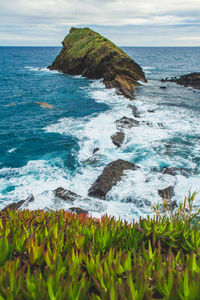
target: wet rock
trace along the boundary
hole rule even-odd
[[[117,129],[120,130],[124,128],[127,129],[125,128],[139,127],[140,123],[140,122],[131,118],[129,118],[125,116],[120,119],[115,121]]]
[[[147,207],[151,206],[151,202],[150,201],[146,199],[133,198],[129,197],[131,198],[126,198],[125,201],[125,203],[134,203],[136,207],[141,208],[145,206],[149,206]]]
[[[134,99],[133,89],[133,85],[134,86],[141,85],[135,82],[132,82],[132,84],[127,81],[127,79],[126,75],[115,76],[115,78],[111,80],[109,79],[110,75],[108,75],[103,81],[104,85],[105,83],[106,88],[115,88],[117,92],[117,94],[122,95],[123,95],[127,98],[132,99]]]
[[[25,199],[26,203],[30,203],[34,201],[35,200],[33,195],[29,196],[26,200]]]
[[[192,88],[200,90],[200,73],[189,73],[191,74],[187,74],[176,77],[167,78],[160,80],[163,82],[169,81],[170,82],[174,82],[185,87],[192,87]]]
[[[111,136],[111,139],[114,145],[118,147],[120,147],[124,140],[125,136],[126,135],[122,132],[116,132],[115,134]]]
[[[78,198],[82,197],[77,194],[69,190],[67,190],[61,187],[60,187],[56,189],[55,192],[55,196],[64,200],[67,201],[73,202],[74,201]]]
[[[26,200],[20,200],[20,201],[12,203],[5,207],[2,211],[4,211],[8,209],[18,209],[24,204]]]
[[[100,198],[101,199],[105,199],[107,193],[111,190],[113,186],[117,184],[117,182],[121,180],[124,171],[127,170],[135,170],[139,168],[139,167],[127,161],[126,161],[119,159],[117,160],[112,162],[107,165],[104,169],[102,173],[93,184],[88,191],[88,195],[92,197]]]
[[[163,168],[162,169],[162,173],[165,174],[166,174],[174,176],[178,174],[187,175],[188,175],[189,171],[187,169],[175,167],[171,167],[167,168],[169,167],[165,167]]]
[[[95,149],[94,147],[93,154],[94,154],[99,151],[99,148],[97,146]]]
[[[174,209],[178,207],[177,201],[175,200],[171,202],[172,209]]]
[[[90,157],[86,159],[81,161],[81,163],[85,165],[89,165],[95,167],[104,165],[103,164],[103,162],[105,158],[105,156],[100,154],[97,152],[95,153]]]
[[[165,199],[167,200],[166,207],[169,211],[170,210],[172,209],[173,210],[178,207],[177,201],[176,200],[172,201],[171,199]],[[162,211],[164,212],[165,210],[163,207]]]
[[[133,116],[136,118],[140,118],[140,114],[136,106],[132,105],[128,105],[128,109],[129,107],[132,111]]]
[[[34,196],[32,195],[30,196],[26,199],[24,200],[20,200],[20,201],[9,204],[9,205],[2,209],[2,211],[4,211],[8,209],[18,209],[23,205],[29,205],[27,204],[34,201]]]
[[[148,126],[153,126],[151,125],[153,124],[148,121],[142,121],[142,123]]]
[[[84,214],[88,214],[88,211],[80,208],[78,207],[73,207],[69,208],[69,210],[77,214],[77,215]]]
[[[162,189],[160,190],[159,188],[158,192],[159,196],[164,199],[171,199],[174,195],[174,187],[172,186],[170,186],[164,189]]]

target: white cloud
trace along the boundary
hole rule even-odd
[[[6,35],[5,40],[14,43],[14,41],[20,41],[20,36],[22,41],[30,41],[30,37],[41,43],[43,38],[45,44],[58,44],[63,38],[70,26],[89,26],[92,24],[94,28],[101,27],[103,32],[107,26],[111,31],[111,39],[113,35],[120,45],[122,41],[127,45],[129,42],[126,32],[128,27],[133,26],[133,30],[137,29],[139,36],[151,27],[152,33],[157,34],[158,29],[162,27],[168,28],[169,38],[176,37],[177,45],[190,40],[190,44],[199,43],[199,39],[181,39],[177,37],[181,29],[172,26],[182,26],[185,30],[185,37],[189,27],[192,36],[198,35],[200,22],[200,0],[159,0],[142,0],[138,1],[130,0],[57,0],[0,0],[0,31]],[[124,35],[116,37],[114,33],[115,27],[120,28],[120,33]],[[159,43],[166,42],[166,37],[159,36]],[[135,37],[140,45],[141,38]],[[148,43],[152,44],[155,42],[148,39]],[[0,43],[4,43],[2,34]],[[184,35],[184,29],[180,32]]]
[[[179,40],[185,41],[189,40],[190,41],[199,41],[200,43],[200,36],[185,36],[183,37],[179,37]]]

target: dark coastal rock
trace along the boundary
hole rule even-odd
[[[99,148],[97,146],[95,149],[94,147],[93,154],[94,154],[99,151]]]
[[[92,166],[96,166],[101,165],[101,162],[98,157],[94,156],[96,157],[91,157],[81,162],[84,164],[86,164]]]
[[[77,215],[84,214],[88,214],[88,211],[80,208],[78,207],[73,207],[69,208],[69,210],[77,214]]]
[[[107,88],[116,88],[119,93],[129,98],[133,98],[133,87],[140,85],[137,81],[141,80],[146,81],[144,73],[139,65],[133,60],[122,50],[116,46],[110,41],[89,28],[71,28],[70,33],[65,38],[63,42],[63,48],[51,66],[47,67],[51,70],[57,70],[70,75],[81,75],[91,79],[102,79]]]
[[[25,201],[27,204],[33,202],[35,199],[33,195],[32,195],[28,197]]]
[[[67,190],[61,187],[60,187],[56,189],[55,192],[55,196],[64,200],[67,201],[73,202],[74,201],[78,198],[80,198],[82,197],[77,194],[69,190]]]
[[[148,126],[152,126],[152,123],[148,121],[142,121],[142,123]]]
[[[140,118],[140,114],[136,106],[132,105],[128,105],[128,109],[129,107],[132,111],[133,116],[136,118]]]
[[[174,176],[178,174],[184,175],[188,175],[189,172],[190,171],[184,168],[170,167],[165,167],[163,168],[162,169],[162,173],[165,174],[171,175]]]
[[[172,209],[174,209],[178,207],[177,201],[175,200],[173,201],[171,201],[171,205]],[[170,206],[170,205],[169,204],[169,206]]]
[[[19,209],[23,204],[28,205],[28,203],[33,202],[34,200],[34,196],[32,195],[30,196],[26,199],[24,200],[20,200],[20,201],[9,204],[9,205],[2,209],[2,211],[4,211],[8,209]]]
[[[131,198],[127,198],[123,201],[126,203],[133,203],[136,207],[141,208],[145,206],[151,206],[152,204],[149,200],[145,199],[135,198],[133,198],[129,197]]]
[[[90,188],[88,192],[88,195],[92,197],[100,198],[101,199],[105,199],[106,194],[111,190],[113,186],[117,184],[118,181],[120,181],[124,171],[127,170],[135,170],[139,168],[139,167],[127,161],[126,161],[119,159],[115,161],[110,163],[104,168],[103,172],[97,179]]]
[[[200,73],[192,73],[188,74],[182,75],[178,77],[173,77],[160,80],[163,82],[169,81],[170,82],[174,82],[185,87],[192,87],[192,88],[200,90]]]
[[[124,128],[126,128],[139,127],[140,123],[140,122],[131,118],[125,117],[125,116],[120,119],[115,121],[117,129],[120,130]]]
[[[115,134],[111,136],[112,141],[115,146],[120,147],[124,140],[125,136],[126,135],[122,132],[116,132]]]
[[[9,209],[13,209],[11,210],[15,209],[19,209],[26,201],[27,200],[20,200],[20,201],[12,203],[5,207],[2,211]]]
[[[170,186],[166,188],[161,190],[159,188],[158,192],[159,196],[164,199],[171,199],[174,195],[174,187],[172,186]]]

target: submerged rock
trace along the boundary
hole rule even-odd
[[[61,187],[60,187],[56,189],[55,192],[55,196],[64,200],[67,201],[73,202],[74,201],[78,198],[81,198],[81,196],[69,190],[67,190]]]
[[[4,211],[8,209],[18,209],[22,207],[22,205],[29,205],[27,204],[34,201],[34,196],[32,195],[30,196],[26,199],[24,200],[20,200],[20,201],[9,204],[9,205],[2,209],[2,211]]]
[[[182,75],[178,77],[167,78],[160,80],[163,82],[169,81],[170,82],[175,82],[180,85],[182,85],[186,87],[192,87],[192,88],[200,90],[200,73],[192,73],[188,74]]]
[[[93,149],[93,154],[94,154],[100,150],[97,146],[96,148]]]
[[[78,207],[73,207],[69,208],[69,210],[77,214],[77,215],[84,214],[88,214],[88,211],[80,208]]]
[[[106,194],[111,190],[113,186],[117,184],[118,181],[120,181],[123,175],[124,170],[135,170],[139,168],[139,167],[134,164],[123,160],[119,159],[110,163],[104,168],[103,172],[97,179],[90,188],[88,192],[88,195],[92,197],[100,198],[101,199],[105,199]]]
[[[134,117],[136,118],[140,118],[140,114],[136,106],[132,105],[128,105],[128,109],[129,107],[132,111]]]
[[[50,104],[49,104],[46,102],[33,101],[35,102],[33,103],[39,104],[41,108],[50,109],[54,109],[54,107]]]
[[[141,80],[146,81],[144,73],[139,65],[124,52],[110,41],[89,28],[71,28],[70,33],[65,38],[63,42],[63,47],[61,51],[54,61],[52,65],[48,67],[51,70],[57,70],[70,75],[81,75],[91,79],[102,79],[107,88],[116,88],[119,93],[129,98],[133,98],[133,87],[140,85],[137,81]]]
[[[7,106],[16,106],[16,103],[12,102],[6,105]]]
[[[172,186],[170,186],[166,188],[161,190],[159,188],[158,193],[159,194],[161,198],[166,199],[171,199],[174,195],[174,187]]]
[[[125,136],[126,135],[122,132],[116,132],[115,134],[111,136],[111,139],[114,145],[118,147],[120,147],[124,140]]]
[[[162,173],[165,174],[166,174],[174,176],[178,174],[184,175],[188,175],[189,172],[190,171],[184,168],[172,167],[165,167],[163,168],[162,169]]]
[[[7,206],[3,209],[1,210],[4,211],[8,209],[18,209],[24,204],[26,200],[20,200],[20,201],[12,203]]]
[[[140,123],[140,122],[131,118],[125,117],[125,116],[120,119],[115,121],[117,129],[119,130],[125,128],[139,127]]]
[[[136,198],[128,197],[122,200],[122,201],[126,203],[133,203],[136,207],[141,208],[145,206],[150,206],[152,205],[150,201],[146,199]]]

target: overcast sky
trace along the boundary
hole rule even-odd
[[[88,26],[98,32],[104,35],[120,46],[200,46],[200,0],[96,0],[0,0],[0,46],[7,45],[17,45],[60,46],[64,36],[68,33],[71,26],[82,27]]]

